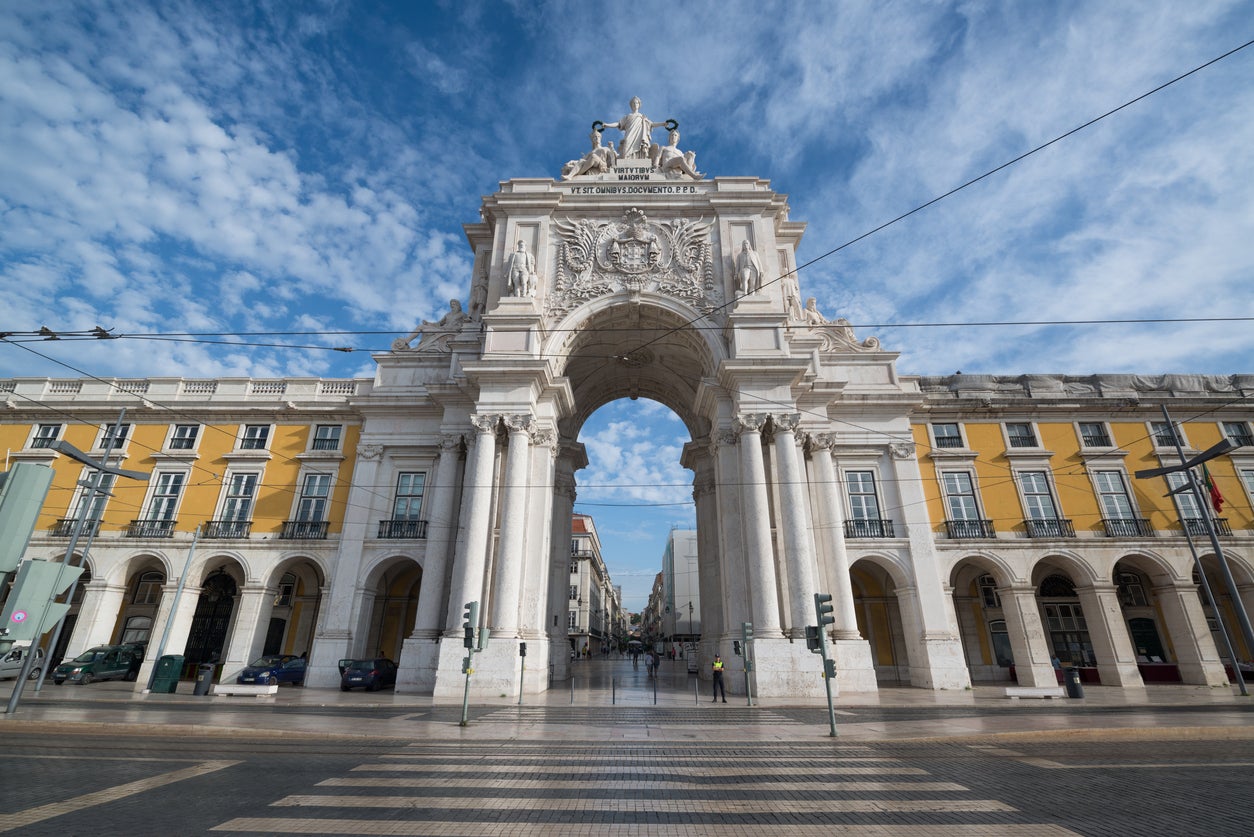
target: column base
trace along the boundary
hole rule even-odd
[[[398,675],[395,689],[396,693],[431,695],[434,691],[440,658],[441,646],[446,642],[439,637],[411,637],[404,640],[398,663]]]
[[[325,688],[338,687],[341,681],[341,675],[338,664],[340,659],[352,657],[352,635],[348,630],[321,633],[315,637],[306,673],[305,685]]]
[[[936,690],[955,690],[971,688],[970,676],[959,638],[952,636],[935,636],[923,638],[909,649],[911,686]]]
[[[544,637],[530,637],[524,640],[517,637],[504,638],[492,638],[485,650],[471,655],[473,672],[470,677],[469,694],[473,697],[507,698],[519,696],[520,683],[524,694],[540,694],[548,689],[549,644]],[[461,700],[466,689],[466,679],[462,671],[462,661],[469,651],[460,644],[460,638],[445,637],[441,644],[432,694],[437,701]],[[527,658],[519,657],[520,642],[527,642]]]
[[[838,639],[828,644],[829,654],[836,662],[837,679],[835,684],[844,692],[878,692],[878,684],[871,650],[868,640],[859,639]]]
[[[755,697],[771,698],[788,697],[823,697],[826,693],[822,673],[822,659],[820,655],[810,652],[803,641],[790,642],[785,639],[758,639],[753,640],[754,668],[752,675],[753,692]],[[746,694],[742,658],[723,658],[728,667],[724,680],[728,693],[740,695]],[[707,679],[711,678],[710,664],[704,664],[700,677]],[[833,684],[833,694],[838,693],[839,677]]]

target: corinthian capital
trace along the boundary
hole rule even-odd
[[[739,414],[736,418],[737,425],[741,432],[761,432],[769,417],[769,414],[753,413]]]
[[[510,434],[519,433],[525,433],[530,434],[533,428],[534,419],[532,415],[528,413],[522,414],[508,414],[504,416],[505,425],[507,430]]]

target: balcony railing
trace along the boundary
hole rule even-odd
[[[1008,437],[1010,447],[1019,448],[1033,448],[1039,446],[1034,435],[1013,434]]]
[[[1108,519],[1101,520],[1107,537],[1116,538],[1138,538],[1155,537],[1155,532],[1147,519],[1133,518]]]
[[[845,534],[847,538],[889,538],[894,537],[892,520],[870,519],[851,519],[844,522]]]
[[[1029,538],[1071,538],[1076,537],[1072,521],[1068,519],[1031,519],[1023,521]]]
[[[127,531],[127,537],[148,538],[169,538],[173,537],[176,520],[132,520],[128,526]]]
[[[1228,437],[1230,441],[1239,446],[1254,446],[1254,435],[1246,434],[1235,434]]]
[[[379,521],[378,538],[383,539],[425,539],[428,521],[422,520],[393,519]]]
[[[71,537],[77,522],[76,518],[70,519],[59,519],[50,531],[51,537]],[[93,537],[98,533],[99,527],[99,521],[93,521],[84,525],[82,536],[87,537]]]
[[[1207,537],[1207,532],[1204,519],[1198,518],[1187,518],[1183,521],[1189,534],[1194,536]],[[1217,535],[1224,536],[1231,536],[1232,532],[1227,519],[1217,518],[1211,518]]]
[[[1112,445],[1110,438],[1105,432],[1101,433],[1086,433],[1082,434],[1082,442],[1084,447],[1111,447]]]
[[[992,538],[996,536],[991,520],[970,519],[972,520],[950,520],[946,521],[947,536],[952,539]]]
[[[217,520],[215,521],[207,521],[202,531],[202,536],[208,539],[247,539],[251,531],[252,521],[240,520]]]
[[[328,531],[328,521],[284,521],[281,538],[286,539],[326,539]]]
[[[338,451],[340,447],[340,440],[337,438],[314,438],[311,449],[317,451]]]
[[[935,436],[935,446],[938,448],[963,448],[963,441],[961,436]]]

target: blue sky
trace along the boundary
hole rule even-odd
[[[145,2],[52,2],[0,5],[0,283],[6,304],[0,332],[110,328],[119,333],[312,332],[305,336],[255,338],[278,346],[139,340],[37,343],[49,361],[14,346],[0,346],[0,375],[116,375],[370,375],[370,356],[468,292],[471,258],[460,225],[477,220],[480,197],[511,176],[556,177],[565,161],[584,153],[591,120],[617,120],[634,94],[652,118],[680,120],[684,143],[708,175],[758,175],[790,197],[793,219],[810,224],[798,260],[812,259],[992,168],[1254,38],[1254,10],[1248,2],[803,3]],[[799,284],[828,316],[845,316],[901,354],[902,372],[1250,372],[1254,330],[1249,323],[909,329],[888,324],[1254,315],[1254,50],[1253,46],[944,201],[803,270]],[[629,511],[591,503],[685,503],[689,474],[676,465],[683,427],[660,407],[619,402],[598,413],[583,431],[594,463],[580,475],[580,510],[596,515],[611,568],[636,608],[660,562],[665,530],[693,519],[683,505]]]

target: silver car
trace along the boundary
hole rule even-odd
[[[15,646],[0,658],[0,679],[18,678],[30,648],[29,646]],[[38,680],[42,674],[44,654],[42,649],[36,649],[37,658],[30,672],[29,680]]]

